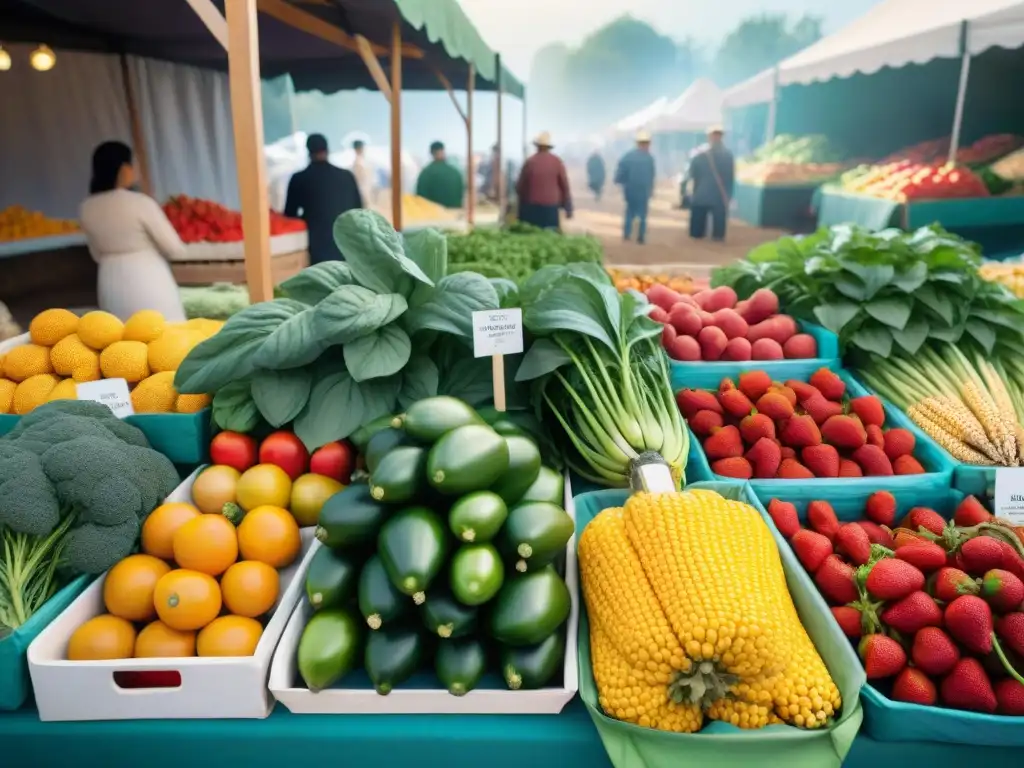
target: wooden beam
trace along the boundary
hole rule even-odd
[[[135,163],[139,176],[139,184],[142,191],[152,197],[153,192],[149,170],[148,155],[143,128],[133,84],[131,79],[127,56],[122,53],[119,57],[124,86],[125,98],[129,115]]]
[[[436,76],[447,92],[456,110],[465,124],[467,120],[467,116],[465,111],[458,101],[455,91],[451,83],[446,76],[442,73],[440,69],[432,65],[432,68]]]
[[[228,29],[225,17],[211,0],[187,0],[188,4],[197,15],[217,42],[226,50],[228,46]]]
[[[391,76],[390,80],[391,90],[390,138],[391,142],[391,188],[392,222],[395,229],[401,232],[403,224],[402,198],[401,129],[402,63],[402,40],[400,23],[396,21],[392,27],[391,52]]]
[[[473,149],[473,99],[475,87],[475,66],[470,63],[469,68],[467,86],[466,121],[467,145],[467,223],[471,227],[475,224],[476,193],[475,164]]]
[[[225,0],[228,37],[229,82],[237,169],[244,239],[245,271],[251,302],[256,303],[273,299],[267,178],[264,153],[257,11],[257,0]]]
[[[386,75],[376,55],[373,51],[372,45],[362,34],[355,37],[359,53],[379,90],[390,104],[392,96],[391,93],[391,88]]]

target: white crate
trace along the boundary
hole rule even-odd
[[[273,653],[294,607],[304,592],[304,574],[312,552],[313,528],[302,529],[302,554],[296,562],[280,572],[281,594],[252,657],[228,658],[131,659],[112,661],[67,661],[66,654],[69,637],[84,621],[105,612],[102,594],[105,575],[95,582],[30,643],[27,656],[40,721],[236,718],[266,718],[275,704],[266,686]],[[120,672],[178,672],[181,684],[172,688],[120,688],[113,675]],[[198,469],[168,497],[168,501],[191,501],[191,487]]]
[[[579,603],[575,534],[566,545],[565,577],[571,598],[571,610],[566,625],[566,642],[561,686],[536,690],[476,689],[461,697],[454,696],[442,689],[395,688],[389,695],[379,695],[372,688],[357,689],[331,688],[314,694],[303,686],[296,667],[296,653],[301,634],[312,611],[307,600],[300,599],[292,614],[274,656],[270,677],[270,689],[275,698],[293,713],[302,714],[557,714],[572,700],[578,689],[577,638]],[[567,474],[565,484],[565,509],[575,521],[573,498]]]
[[[26,332],[20,335],[9,338],[0,342],[0,355],[7,354],[12,348],[31,343],[30,334]]]
[[[183,252],[171,261],[178,263],[194,261],[244,261],[244,241],[235,241],[222,243],[201,241],[187,244]],[[271,256],[308,250],[308,232],[304,230],[270,237]]]

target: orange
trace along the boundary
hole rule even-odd
[[[213,576],[219,576],[238,559],[238,540],[235,527],[227,518],[218,514],[203,514],[187,522],[178,529],[173,538],[173,552],[175,562],[182,568],[193,570]]]
[[[129,621],[148,621],[156,616],[153,598],[155,587],[160,578],[171,570],[170,566],[162,560],[148,554],[135,554],[123,559],[112,567],[106,577],[103,587],[103,597],[106,608],[109,613]]]
[[[245,471],[238,481],[236,491],[237,503],[248,512],[260,506],[288,507],[292,483],[287,473],[281,468],[273,464],[260,464]]]
[[[136,640],[134,654],[136,658],[168,658],[191,657],[196,655],[196,633],[192,631],[184,631],[172,629],[161,621],[157,620],[149,624],[140,631]]]
[[[318,522],[321,509],[326,500],[346,487],[336,480],[317,474],[306,474],[297,478],[294,482],[291,489],[289,510],[297,521],[300,527],[315,526]]]
[[[183,524],[200,515],[200,511],[192,504],[180,502],[170,502],[157,507],[146,519],[141,530],[141,542],[143,552],[166,560],[173,559],[173,549],[172,542],[174,534]]]
[[[161,621],[172,629],[187,631],[200,629],[215,619],[221,611],[222,599],[220,588],[215,579],[207,574],[192,570],[178,569],[168,573],[158,581],[154,594],[154,600],[157,613]]]
[[[198,475],[193,484],[191,491],[193,501],[200,511],[207,514],[218,514],[223,512],[225,505],[236,501],[236,488],[241,474],[232,467],[224,465],[215,465],[206,468]]]
[[[256,560],[267,564],[275,568],[282,568],[292,563],[298,555],[301,547],[299,528],[295,520],[288,511],[278,506],[265,505],[256,507],[247,513],[237,530],[240,553],[244,560]]]
[[[197,656],[238,657],[253,656],[263,631],[262,625],[254,619],[240,616],[223,616],[216,619],[199,632],[197,640]]]
[[[136,639],[136,633],[132,624],[125,619],[108,614],[104,614],[90,619],[76,629],[69,640],[67,652],[68,660],[77,661],[126,659],[132,657]]]
[[[265,563],[253,560],[236,563],[227,569],[221,579],[221,589],[225,606],[230,613],[240,616],[254,618],[262,615],[270,611],[278,598],[280,587],[278,572],[271,566]]]

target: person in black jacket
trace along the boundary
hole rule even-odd
[[[338,216],[349,210],[363,207],[363,202],[353,172],[333,165],[328,161],[328,146],[326,138],[321,133],[308,136],[307,147],[311,161],[307,168],[293,175],[289,183],[284,214],[290,217],[301,217],[307,224],[309,243],[310,264],[345,258],[334,244],[333,225]]]

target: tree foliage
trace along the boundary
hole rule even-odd
[[[723,41],[714,58],[712,69],[716,82],[724,87],[743,81],[771,67],[820,39],[822,35],[822,21],[819,17],[804,15],[791,25],[784,14],[764,14],[745,19]]]

